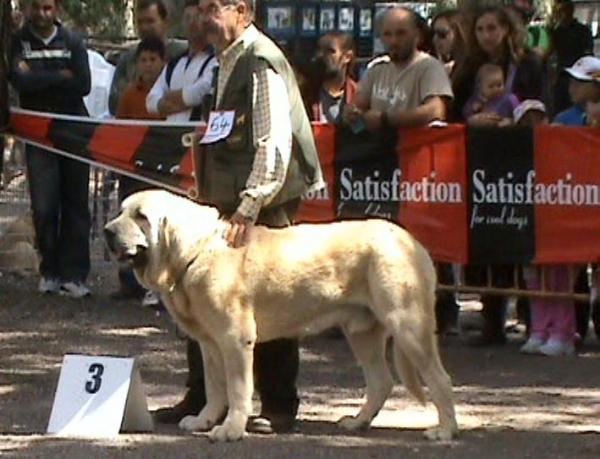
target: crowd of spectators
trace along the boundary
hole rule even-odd
[[[575,18],[573,0],[557,0],[545,25],[537,21],[534,0],[515,0],[509,5],[492,6],[467,14],[457,10],[440,11],[429,21],[406,7],[395,7],[385,14],[379,32],[387,53],[370,61],[361,79],[358,75],[353,37],[335,30],[320,37],[311,63],[296,70],[308,116],[313,121],[338,123],[357,133],[426,125],[434,121],[462,122],[482,126],[534,125],[550,122],[569,125],[597,125],[600,99],[600,59],[593,56],[593,41],[590,29]],[[119,118],[197,120],[204,95],[209,92],[216,60],[203,37],[194,37],[194,25],[201,22],[202,10],[194,0],[185,4],[194,10],[186,17],[188,41],[168,39],[169,12],[162,0],[137,0],[134,19],[140,42],[120,55],[110,91],[109,108]],[[86,177],[87,168],[71,160],[55,158],[31,147],[27,153],[34,219],[42,258],[40,290],[82,296],[89,295],[85,282],[89,268],[89,214],[73,196],[87,197],[87,185],[75,177]],[[25,108],[76,114],[86,112],[80,100],[89,90],[89,74],[82,41],[57,22],[58,0],[31,0],[13,48],[11,80]],[[586,318],[578,317],[571,303],[563,299],[563,318],[550,319],[546,314],[522,315],[532,333],[523,351],[554,355],[573,354],[576,337],[585,337]],[[479,344],[501,344],[506,342],[505,322],[506,314],[505,297],[483,295],[484,326]],[[455,334],[458,326],[458,307],[453,296],[441,296],[437,306],[439,332]],[[497,286],[512,285],[512,266],[492,266],[492,283]],[[122,297],[143,295],[130,272],[120,272]],[[71,245],[80,240],[81,250],[71,251],[81,259],[63,259],[64,237]],[[564,288],[564,270],[550,270],[551,288]],[[483,268],[471,267],[470,282],[485,283]],[[137,189],[135,183],[123,178],[121,184],[125,194]],[[452,280],[451,267],[442,265],[439,278]],[[560,321],[559,332],[551,332],[553,321]],[[536,276],[528,276],[528,285],[536,285]],[[578,282],[579,290],[586,289],[585,282]],[[56,176],[50,177],[49,170],[56,170]],[[28,42],[33,48],[22,48]],[[600,317],[595,318],[600,330]]]

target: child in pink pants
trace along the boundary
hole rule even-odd
[[[552,298],[532,298],[531,303],[531,319],[530,336],[527,342],[521,347],[520,351],[529,354],[540,354],[549,356],[572,355],[576,352],[574,344],[576,328],[574,305],[573,300]],[[540,270],[544,270],[544,290],[551,292],[570,292],[572,288],[569,272],[572,268],[567,265],[554,265],[528,269],[525,276],[528,288],[534,290],[542,290],[542,274]]]

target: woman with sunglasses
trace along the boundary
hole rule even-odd
[[[433,53],[444,65],[448,73],[451,74],[456,62],[460,62],[462,58],[466,55],[466,28],[464,15],[456,9],[450,9],[438,13],[433,19],[431,25],[431,31],[433,47]]]

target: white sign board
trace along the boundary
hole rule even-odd
[[[133,358],[123,358],[76,355],[65,355],[62,366],[47,432],[62,436],[72,436],[96,438],[117,436],[120,431],[153,431],[153,422],[147,406],[139,372]]]

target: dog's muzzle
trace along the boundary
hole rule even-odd
[[[133,245],[127,245],[123,244],[119,237],[117,226],[109,222],[104,228],[104,235],[107,246],[109,250],[118,261],[130,264],[133,267],[140,267],[147,262],[147,246],[139,244]]]

